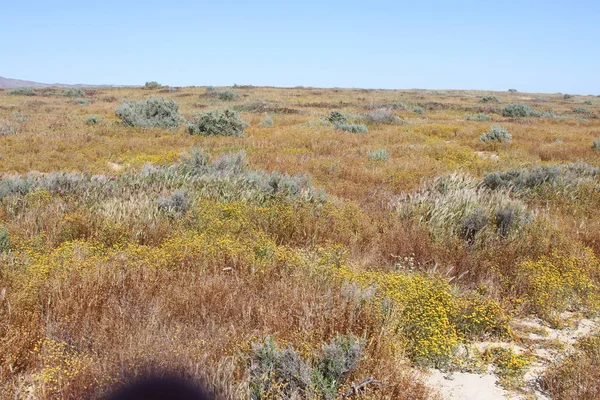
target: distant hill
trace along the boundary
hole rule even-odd
[[[0,88],[6,88],[11,89],[13,88],[30,87],[42,88],[47,87],[125,87],[122,85],[102,85],[80,84],[62,84],[56,83],[50,84],[31,81],[21,80],[17,79],[5,78],[0,76]]]

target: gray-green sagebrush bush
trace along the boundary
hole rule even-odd
[[[324,343],[320,351],[311,359],[305,358],[291,346],[281,348],[273,338],[267,338],[261,343],[253,343],[249,359],[250,363],[250,384],[251,400],[265,399],[268,395],[286,399],[299,398],[321,398],[327,400],[333,400],[337,398],[340,387],[345,381],[349,374],[357,368],[364,354],[364,341],[353,335],[344,335],[334,338],[330,343]]]
[[[146,128],[169,128],[173,129],[179,127],[180,117],[178,110],[178,104],[172,100],[165,100],[162,98],[149,98],[149,99],[133,102],[125,102],[115,109],[115,113],[125,125]]]
[[[479,139],[483,142],[488,143],[494,143],[492,142],[501,143],[508,143],[512,140],[512,136],[506,129],[501,127],[497,125],[494,125],[489,132],[482,134]]]
[[[201,112],[195,120],[188,122],[187,127],[188,134],[196,134],[206,136],[226,136],[243,137],[245,128],[247,124],[242,120],[238,112],[228,109],[223,110],[217,110]]]

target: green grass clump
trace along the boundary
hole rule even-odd
[[[238,112],[228,109],[222,111],[218,110],[204,112],[199,115],[195,120],[188,123],[187,128],[189,134],[196,134],[206,136],[226,136],[243,137],[246,124],[241,118]]]
[[[419,106],[417,106],[413,108],[413,112],[417,114],[425,114],[425,109]]]
[[[150,98],[145,100],[141,100],[136,102],[125,102],[115,109],[115,113],[122,121],[125,125],[146,128],[169,128],[173,129],[179,127],[180,117],[178,111],[178,104],[172,100],[165,100],[162,98]]]

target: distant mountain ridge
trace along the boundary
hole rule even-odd
[[[5,78],[0,76],[0,88],[7,89],[19,88],[24,87],[40,88],[49,87],[124,87],[124,85],[103,85],[81,84],[62,84],[56,83],[50,84],[24,80],[17,79]]]

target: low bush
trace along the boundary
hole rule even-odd
[[[338,336],[329,343],[323,344],[320,352],[311,359],[305,359],[300,353],[290,346],[282,348],[271,338],[267,338],[263,343],[252,343],[250,357],[250,399],[281,398],[317,398],[327,400],[334,400],[338,398],[340,388],[349,374],[357,368],[364,354],[364,342],[353,335],[347,336]]]
[[[218,99],[224,101],[235,101],[239,99],[240,97],[238,93],[231,91],[221,91],[223,92],[218,92],[217,95]]]
[[[202,112],[194,121],[189,122],[187,126],[188,133],[193,134],[197,134],[205,136],[226,136],[243,137],[246,124],[241,118],[237,112],[229,109],[226,109],[222,111],[218,110]]]
[[[495,96],[485,96],[481,98],[480,102],[485,103],[498,103],[500,102],[498,98]]]
[[[368,129],[365,125],[361,124],[345,123],[335,123],[333,127],[337,130],[344,131],[352,133],[364,134],[368,133]]]
[[[467,121],[487,121],[492,120],[490,119],[492,118],[487,115],[482,113],[478,113],[476,116],[468,115],[466,118]]]
[[[365,114],[364,118],[367,123],[378,124],[399,125],[403,123],[404,121],[393,113],[391,110],[382,108],[383,109],[378,109],[372,112]]]
[[[155,81],[149,81],[145,83],[144,88],[149,89],[153,89],[162,87],[163,86],[159,83]]]
[[[579,114],[588,114],[590,113],[589,110],[586,109],[582,107],[578,107],[573,109],[573,112]]]
[[[521,117],[538,116],[538,112],[527,105],[523,104],[507,104],[504,108],[502,115],[506,117]]]
[[[425,109],[421,107],[417,106],[413,108],[413,112],[417,114],[425,114]]]
[[[86,117],[85,124],[88,125],[95,125],[101,122],[102,122],[102,118],[96,115],[90,115]]]
[[[572,191],[579,185],[595,182],[596,177],[600,176],[600,168],[584,163],[570,163],[565,165],[545,166],[538,166],[528,169],[514,169],[502,172],[492,172],[485,175],[482,181],[482,183],[491,190],[510,190],[518,194],[532,193],[546,187],[553,192],[559,191]]]
[[[593,148],[598,151],[600,151],[600,139],[595,139],[597,140],[594,140],[593,144]]]
[[[36,95],[36,94],[32,88],[15,88],[17,89],[13,89],[8,92],[9,95],[32,96]]]
[[[370,160],[375,161],[385,161],[389,160],[389,151],[386,149],[379,149],[372,151],[368,151],[368,156]]]
[[[85,97],[86,95],[85,91],[83,89],[79,88],[72,88],[65,90],[63,93],[64,96],[71,97]]]
[[[272,118],[265,114],[264,118],[260,121],[258,125],[261,127],[264,127],[269,128],[274,126],[274,123]]]
[[[146,128],[176,128],[179,126],[180,118],[178,111],[178,104],[172,100],[165,100],[162,98],[149,98],[149,99],[133,102],[125,102],[115,109],[115,113],[122,121],[125,125]]]
[[[600,263],[591,250],[583,250],[578,256],[555,254],[549,257],[543,257],[535,261],[527,261],[519,265],[514,283],[517,292],[525,301],[524,306],[526,310],[550,322],[558,322],[560,314],[565,311],[577,311],[596,316],[600,310]]]
[[[334,110],[327,116],[326,120],[331,123],[335,125],[336,124],[343,124],[348,123],[348,119],[343,113],[338,110]]]
[[[479,137],[480,141],[487,143],[495,142],[498,143],[508,143],[512,140],[512,136],[506,129],[501,127],[497,125],[494,125],[489,132],[484,133]]]

